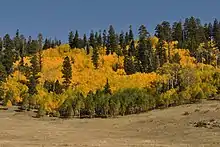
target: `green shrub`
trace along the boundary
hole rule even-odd
[[[71,118],[73,115],[73,106],[72,108],[73,100],[72,99],[68,99],[66,100],[65,100],[63,104],[60,106],[59,111],[61,117],[66,118]]]
[[[41,117],[45,116],[46,112],[45,109],[43,105],[40,105],[40,106],[37,113],[36,117],[40,118]]]

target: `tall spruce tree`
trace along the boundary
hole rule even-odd
[[[191,54],[194,56],[196,56],[196,49],[198,48],[199,44],[203,42],[204,40],[204,31],[202,29],[201,25],[200,20],[193,17],[189,17],[191,18],[187,18],[185,19],[184,28],[184,41],[185,39],[184,44],[185,44],[184,47],[185,48],[189,49]]]
[[[39,77],[40,79],[39,72],[39,63],[37,59],[37,57],[35,54],[31,59],[30,63],[31,63],[29,76],[27,77],[28,81],[28,85],[27,83],[28,88],[28,92],[30,96],[34,96],[33,95],[38,93],[37,89],[36,88],[37,84],[39,84]]]
[[[129,28],[129,42],[133,41],[134,39],[134,35],[132,29],[132,25],[130,25]]]
[[[83,36],[83,47],[86,48],[87,42],[87,37],[85,33]]]
[[[86,54],[89,55],[90,53],[90,47],[88,42],[87,41],[86,48]]]
[[[103,47],[106,47],[107,45],[107,34],[106,30],[104,30],[102,36],[102,38],[103,42],[102,40],[103,44]]]
[[[74,48],[74,43],[73,42],[74,36],[72,31],[70,31],[69,34],[69,39],[68,37],[69,43],[70,48]]]
[[[42,33],[39,33],[38,36],[38,46],[39,44],[38,51],[38,56],[39,66],[39,70],[42,71],[43,60],[42,62],[43,56],[42,52],[43,46],[43,37]]]
[[[97,31],[95,34],[95,38],[96,46],[99,47],[98,41],[99,35]]]
[[[24,58],[26,54],[25,51],[26,41],[24,36],[22,34],[20,38],[21,38],[21,43],[22,41],[21,47],[19,51],[19,54],[21,58],[19,64],[20,67],[24,67]],[[20,69],[19,68],[19,70],[20,70]]]
[[[31,43],[29,47],[28,53],[31,55],[36,54],[37,53],[39,49],[39,45],[37,40],[31,40]]]
[[[63,64],[62,75],[63,73],[62,79],[63,77],[63,84],[66,90],[69,86],[70,86],[72,77],[72,68],[69,57],[67,55],[64,59]]]
[[[136,51],[134,39],[130,44],[128,51],[128,55],[131,56],[136,56]]]
[[[103,43],[102,42],[102,37],[101,30],[100,30],[98,35],[97,42],[98,46],[101,47]]]
[[[141,72],[149,72],[151,71],[151,67],[150,69],[152,63],[151,62],[151,48],[149,48],[149,33],[147,31],[146,27],[143,25],[141,25],[139,29],[139,41],[138,50],[138,54],[137,56],[140,64],[140,68]]]
[[[127,31],[125,34],[125,42],[126,46],[129,45],[130,41],[129,43],[129,35]]]
[[[96,46],[93,48],[92,61],[95,68],[96,69],[97,69],[99,65],[98,66],[99,56],[98,48]]]
[[[20,37],[20,34],[19,29],[17,29],[16,34],[16,36],[14,38],[14,42],[16,55],[16,59],[18,59],[20,55],[19,52],[20,54],[19,50],[20,51],[22,47],[22,41]]]
[[[220,24],[217,19],[214,20],[213,29],[213,38],[215,42],[217,47],[220,49]]]
[[[14,45],[13,40],[11,39],[9,34],[6,34],[3,39],[3,58],[1,59],[2,61],[2,63],[5,67],[7,74],[11,74],[13,70],[13,64],[15,60]]]
[[[124,64],[124,71],[125,71],[127,75],[135,74],[137,72],[136,68],[137,68],[135,64],[135,60],[133,56],[125,55]]]
[[[179,48],[183,48],[183,34],[182,23],[180,22],[174,22],[172,29],[172,37],[174,41],[178,41],[178,43],[177,47]]]
[[[0,100],[2,100],[4,95],[4,90],[2,86],[3,82],[5,82],[7,77],[7,73],[5,69],[5,68],[1,62],[0,63]]]
[[[122,54],[125,56],[127,54],[126,51],[126,45],[125,40],[124,33],[122,30],[119,36],[119,41],[120,49],[122,50]]]
[[[213,35],[212,30],[213,30],[212,25],[211,23],[207,24],[207,22],[204,26],[204,29],[206,41],[211,41],[212,39],[212,33]]]
[[[110,25],[108,33],[108,43],[106,53],[108,56],[111,52],[112,55],[117,49],[117,40],[115,31],[112,25]]]
[[[28,54],[29,54],[29,50],[32,50],[30,49],[31,47],[32,37],[30,35],[28,38],[27,44],[25,49]],[[46,47],[46,49],[47,49],[47,48]]]
[[[96,43],[95,36],[93,31],[91,31],[89,41],[90,46],[93,48],[97,47],[96,46]]]
[[[59,81],[60,80],[56,80],[55,85],[55,89],[54,90],[56,94],[62,94],[63,91],[62,86]]]
[[[172,34],[170,26],[170,23],[166,21],[164,21],[160,24],[156,26],[158,27],[155,28],[156,31],[155,36],[162,40],[166,41],[170,41],[172,38]]]
[[[44,50],[49,48],[50,47],[49,40],[46,38],[44,42],[43,48]]]
[[[166,53],[166,50],[164,46],[164,42],[161,40],[160,40],[157,46],[156,53],[156,59],[155,57],[156,61],[155,59],[156,65],[156,67],[162,66],[168,61],[168,57]]]
[[[76,29],[75,35],[73,41],[73,48],[79,48],[79,34],[77,30]]]

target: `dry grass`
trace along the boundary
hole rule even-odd
[[[32,112],[25,112],[19,113],[12,110],[0,110],[0,146],[9,147],[61,147],[72,146],[81,147],[90,146],[99,147],[97,146],[106,147],[136,147],[134,146],[140,147],[144,146],[149,147],[186,147],[209,146],[214,146],[219,147],[220,141],[220,128],[215,128],[211,129],[205,128],[197,128],[190,124],[190,122],[197,122],[201,120],[220,120],[219,110],[217,111],[212,105],[220,106],[219,102],[213,101],[209,101],[202,104],[197,104],[186,106],[182,106],[161,110],[155,110],[144,114],[127,116],[111,119],[80,119],[64,120],[52,118],[35,119],[30,116],[34,115]],[[185,112],[193,112],[189,115],[181,115]],[[193,111],[199,107],[201,111],[195,112]],[[206,113],[202,113],[206,110],[210,110]]]

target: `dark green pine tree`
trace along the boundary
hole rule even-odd
[[[129,47],[128,51],[128,55],[131,56],[136,56],[136,51],[135,44],[134,40],[132,40]]]
[[[111,96],[112,93],[109,82],[108,78],[104,87],[104,93],[106,94],[110,94]]]
[[[120,49],[122,50],[122,54],[125,56],[127,53],[126,49],[126,45],[125,40],[124,33],[122,30],[119,36],[119,41]]]
[[[172,31],[171,33],[170,23],[166,21],[164,21],[160,24],[156,26],[158,27],[155,28],[156,34],[155,32],[155,36],[162,40],[167,41],[171,41],[172,37]]]
[[[60,39],[58,42],[58,46],[60,46],[62,43]]]
[[[117,40],[115,31],[112,25],[110,25],[108,33],[108,43],[106,53],[108,56],[111,52],[112,55],[117,49]]]
[[[125,34],[125,42],[126,46],[129,45],[130,41],[129,43],[129,35],[127,31]]]
[[[66,89],[70,86],[72,77],[72,68],[69,57],[67,55],[64,59],[63,64],[62,75],[63,73],[62,79],[63,77],[63,84],[65,89]]]
[[[36,40],[31,40],[31,43],[28,49],[29,49],[28,52],[30,55],[36,54],[37,53],[39,49],[38,50],[39,46],[38,41]]]
[[[134,41],[134,39],[130,44],[128,51],[129,52],[125,55],[124,64],[124,69],[127,75],[130,75],[136,73],[138,70],[139,72],[139,63],[137,59],[137,55],[135,46]]]
[[[25,49],[27,54],[29,54],[29,50],[32,50],[30,49],[31,47],[32,37],[30,35],[28,38],[27,44]],[[47,49],[47,48],[46,47],[46,49]]]
[[[59,46],[59,42],[55,36],[55,40],[54,38],[55,42],[55,46]]]
[[[134,35],[132,30],[132,26],[130,24],[129,29],[129,42],[133,41],[134,39]]]
[[[204,26],[204,29],[206,41],[211,41],[212,39],[212,28],[213,30],[212,25],[211,23],[207,24],[207,22]]]
[[[2,55],[3,45],[3,40],[0,36],[0,52],[1,54],[0,55]]]
[[[166,49],[164,47],[164,42],[161,40],[160,40],[157,46],[156,53],[156,58],[155,59],[156,65],[154,66],[159,67],[163,66],[163,64],[165,64],[167,62],[168,58],[166,54]],[[160,62],[157,61],[158,59],[159,61]]]
[[[21,58],[19,63],[19,67],[24,67],[24,58],[26,53],[25,52],[26,41],[24,36],[22,34],[21,37],[20,36],[22,44],[20,50],[19,49],[19,54]],[[20,69],[19,68],[19,70],[20,70]]]
[[[55,85],[55,90],[54,90],[56,94],[62,94],[63,91],[62,86],[59,81],[60,80],[56,80]]]
[[[117,33],[116,36],[116,42],[117,46],[115,50],[116,55],[117,54],[119,60],[119,57],[123,55],[123,51],[121,47],[118,47],[118,46],[120,43],[119,38],[120,40],[120,35],[119,37]]]
[[[54,48],[55,48],[55,40],[51,40],[51,46],[49,47]]]
[[[127,75],[135,74],[136,72],[137,66],[136,68],[134,57],[127,55],[125,55],[124,64],[124,71],[125,71]]]
[[[28,78],[27,76],[28,81],[28,85],[27,83],[28,88],[28,92],[30,96],[34,96],[33,95],[38,93],[37,89],[36,88],[37,84],[39,84],[39,77],[40,79],[39,72],[39,66],[38,62],[39,63],[37,59],[37,57],[35,54],[31,59],[30,63],[31,63],[30,69],[29,70],[30,72]]]
[[[93,31],[91,31],[89,41],[90,46],[93,48],[97,47],[96,46],[96,43],[95,36]]]
[[[201,24],[199,19],[195,19],[194,17],[190,17],[185,20],[184,27],[184,48],[185,48],[189,49],[191,54],[194,56],[196,56],[196,51],[200,43],[202,43],[204,40],[204,31],[202,29]]]
[[[213,39],[215,42],[217,47],[220,49],[220,24],[217,19],[214,20],[213,29]]]
[[[178,41],[178,43],[177,47],[179,48],[183,48],[183,34],[182,23],[180,22],[176,22],[173,24],[172,31],[172,37],[174,41]]]
[[[96,46],[93,48],[92,61],[95,68],[96,70],[98,67],[99,55],[98,48]]]
[[[22,42],[20,36],[19,29],[17,29],[15,39],[14,37],[14,42],[16,54],[16,58],[17,60],[20,55],[19,52],[21,50],[22,46]]]
[[[125,41],[124,38],[124,32],[122,30],[119,36],[119,44],[121,48],[124,48]]]
[[[1,62],[0,63],[0,100],[3,100],[4,92],[4,90],[2,86],[2,83],[6,81],[7,76],[7,72],[6,72],[5,68]]]
[[[85,33],[83,36],[83,48],[86,48],[87,44],[87,37]]]
[[[44,42],[43,48],[44,50],[50,48],[50,41],[46,38]]]
[[[140,68],[141,72],[149,72],[151,71],[150,66],[151,66],[151,62],[149,62],[153,59],[150,59],[151,53],[151,48],[149,48],[149,44],[148,41],[149,43],[148,37],[149,39],[149,33],[147,31],[145,26],[143,25],[141,25],[139,29],[139,39],[138,52],[137,57],[139,61],[140,65]]]
[[[156,35],[159,39],[159,41],[162,41],[160,42],[164,41],[168,42],[168,61],[170,61],[170,48],[169,43],[172,39],[172,33],[170,25],[170,23],[166,21],[164,21],[160,24],[162,25],[158,25],[159,28],[158,31],[156,27]]]
[[[87,41],[86,48],[86,54],[89,55],[90,53],[90,47],[88,42]]]
[[[0,63],[0,87],[3,81],[4,82],[5,81],[7,77],[7,73],[5,68],[1,62]]]
[[[38,54],[39,68],[40,73],[42,70],[43,60],[42,62],[43,56],[42,52],[43,48],[43,36],[40,32],[38,35],[38,46],[39,44],[38,50]]]
[[[213,36],[213,27],[211,23],[209,23],[208,27],[208,31],[209,39],[207,40],[211,41]]]
[[[102,36],[102,41],[103,39],[102,44],[103,42],[103,47],[107,47],[107,34],[106,30],[104,30]]]
[[[15,49],[18,51],[20,48],[20,42],[21,44],[20,39],[20,34],[19,29],[17,29],[15,38],[14,39]]]
[[[99,35],[97,31],[95,34],[95,38],[96,46],[99,47],[98,40]]]
[[[101,47],[103,43],[102,42],[102,36],[101,31],[100,29],[99,34],[97,39],[97,43],[99,47]]]
[[[206,37],[206,34],[204,26],[202,26],[199,22],[197,31],[196,36],[196,41],[198,45],[197,45],[198,47],[200,43],[203,43],[208,41],[210,39]]]
[[[77,30],[76,29],[75,35],[73,41],[73,48],[79,48],[79,34]]]
[[[14,44],[12,39],[11,39],[9,34],[6,34],[3,39],[3,48],[4,46],[3,53],[3,58],[1,59],[2,61],[2,63],[5,67],[7,74],[11,74],[13,70],[13,64],[15,60],[15,55],[13,51],[14,49]]]
[[[70,48],[74,48],[74,46],[73,42],[74,36],[72,31],[70,31],[69,34],[69,39],[68,37],[69,43]]]

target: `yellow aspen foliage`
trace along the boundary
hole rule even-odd
[[[151,82],[157,79],[157,75],[154,73],[146,74],[142,73],[138,73],[130,76],[127,76],[124,71],[124,57],[119,57],[115,54],[106,56],[104,53],[105,49],[100,48],[104,52],[100,54],[99,67],[96,71],[94,68],[91,59],[91,55],[86,55],[86,52],[81,49],[70,49],[68,45],[62,45],[53,49],[48,49],[43,52],[43,67],[40,80],[41,86],[45,80],[49,80],[53,81],[58,80],[62,83],[62,74],[61,69],[62,71],[63,57],[68,56],[73,60],[72,64],[72,68],[73,74],[72,81],[73,87],[77,90],[82,92],[85,94],[89,92],[90,90],[95,91],[95,90],[103,88],[106,82],[107,77],[108,78],[113,92],[121,88],[146,87],[150,86]],[[40,89],[38,100],[42,97],[45,97],[47,94],[44,93],[42,89]],[[117,72],[113,71],[112,66],[117,63],[118,68]],[[27,63],[28,58],[24,59]],[[21,75],[22,79],[25,75]]]
[[[28,91],[28,89],[26,85],[19,83],[16,76],[12,76],[14,77],[8,77],[6,82],[4,83],[3,84],[4,93],[6,94],[7,91],[12,91],[13,93],[14,98],[15,102],[21,102],[23,98],[22,99],[21,94]]]
[[[43,51],[43,62],[42,71],[40,79],[40,84],[37,86],[38,94],[34,96],[37,103],[43,105],[46,110],[50,112],[57,109],[65,100],[68,96],[74,95],[74,92],[80,92],[85,95],[90,91],[95,91],[98,89],[103,89],[107,79],[110,85],[111,89],[114,94],[118,89],[132,88],[150,88],[155,85],[156,82],[159,81],[165,84],[169,81],[171,75],[159,75],[153,72],[151,73],[138,73],[131,75],[126,75],[124,68],[124,57],[119,57],[115,54],[105,55],[105,48],[99,48],[99,64],[98,69],[95,69],[91,60],[91,54],[87,55],[85,49],[70,49],[69,44],[65,44],[60,46],[53,49],[48,49]],[[49,93],[43,88],[43,84],[45,80],[55,81],[58,80],[62,83],[62,68],[63,60],[65,56],[69,56],[72,66],[72,84],[71,88],[60,95],[57,95],[53,93]],[[178,66],[202,69],[208,71],[203,73],[198,73],[202,80],[207,81],[212,80],[210,74],[211,66],[206,66],[202,64],[196,64],[195,58],[191,57],[189,51],[184,49],[175,49],[177,42],[168,42],[170,43],[165,42],[164,46],[168,56],[168,47],[170,51],[171,58],[177,53],[180,57],[180,65]],[[9,77],[3,85],[6,92],[12,88],[16,102],[22,101],[21,92],[27,92],[28,88],[24,85],[17,81],[22,80],[27,81],[24,75],[16,70],[13,74],[13,77]],[[173,88],[162,95],[162,100],[168,104],[166,105],[172,104],[176,96],[176,92]],[[158,37],[151,37],[151,42],[155,50],[158,43]],[[211,91],[211,87],[206,85],[201,85],[202,89],[206,91]],[[189,97],[190,89],[186,92],[181,94],[182,96],[187,98]],[[25,58],[25,63],[29,64],[29,57]],[[117,70],[114,71],[112,67],[117,65]],[[14,64],[15,68],[18,66],[18,62]]]
[[[195,58],[190,56],[190,54],[189,50],[183,49],[175,49],[171,50],[171,56],[173,56],[177,53],[179,54],[180,58],[180,65],[184,66],[185,67],[195,67],[196,65],[196,60]]]
[[[176,90],[177,89],[171,89],[161,95],[161,99],[162,103],[164,103],[167,107],[172,104],[173,104],[176,98],[177,97],[178,97]]]
[[[12,103],[9,99],[6,104],[7,107],[12,107]]]
[[[158,38],[155,36],[149,38],[153,49],[156,49],[157,43],[158,45],[159,38]]]

